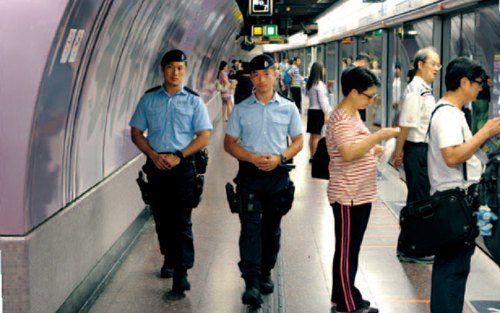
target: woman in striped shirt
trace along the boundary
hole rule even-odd
[[[367,108],[376,97],[376,89],[380,84],[375,75],[367,69],[358,67],[348,72],[341,80],[344,98],[337,108],[330,115],[327,132],[327,146],[330,159],[329,167],[330,177],[328,188],[328,197],[333,209],[335,225],[335,236],[336,242],[333,269],[332,303],[337,309],[332,312],[349,312],[374,313],[379,311],[370,307],[370,302],[363,299],[359,291],[354,285],[355,278],[358,266],[358,258],[361,245],[368,222],[372,204],[377,198],[377,178],[375,158],[375,154],[381,154],[384,149],[377,142],[396,136],[399,132],[399,128],[383,128],[372,135],[360,118],[358,110]]]

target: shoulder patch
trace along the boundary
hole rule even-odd
[[[187,92],[192,94],[196,96],[200,96],[200,95],[191,89],[187,87],[184,87],[184,88]]]
[[[287,97],[283,94],[280,92],[276,90],[276,91],[281,97],[286,99],[292,102],[293,103],[295,103],[295,101]]]
[[[149,89],[145,92],[146,94],[157,90],[161,88],[161,85],[157,86],[154,87]]]
[[[247,99],[252,95],[252,92],[251,92],[238,99],[238,101],[235,101],[235,104],[238,104]]]

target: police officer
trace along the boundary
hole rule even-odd
[[[266,55],[258,55],[249,64],[250,75],[255,91],[249,95],[236,106],[229,119],[225,134],[224,149],[239,161],[239,171],[234,181],[237,185],[238,212],[241,225],[241,232],[239,241],[240,257],[239,267],[246,284],[246,290],[243,295],[243,303],[258,307],[262,304],[261,294],[273,293],[274,287],[270,274],[275,265],[280,246],[280,224],[282,217],[291,207],[293,199],[293,186],[285,164],[303,148],[303,132],[298,110],[294,103],[277,92],[272,86],[279,75],[273,59]],[[291,136],[291,144],[287,148],[287,136]]]
[[[191,288],[187,276],[187,270],[194,266],[194,249],[191,217],[192,209],[197,206],[201,195],[202,180],[197,176],[194,155],[208,144],[212,125],[205,105],[199,95],[182,84],[187,68],[187,57],[181,50],[171,50],[164,55],[161,61],[161,68],[164,78],[164,84],[150,89],[140,100],[130,122],[133,143],[148,157],[143,169],[147,176],[153,214],[161,252],[164,256],[164,264],[161,270],[161,278],[173,277],[173,292],[182,293]],[[148,129],[148,137],[143,135]]]

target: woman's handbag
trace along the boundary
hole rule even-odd
[[[219,92],[223,93],[228,91],[229,89],[229,85],[221,83],[220,80],[221,79],[217,79],[216,84],[216,90]]]
[[[462,189],[458,188],[437,192],[431,197],[424,200],[411,203],[404,207],[400,213],[400,220],[401,232],[399,245],[400,245],[402,252],[411,256],[420,257],[434,255],[436,252],[451,249],[464,243],[472,241],[478,236],[479,232],[476,224],[476,220],[472,203],[472,196]]]
[[[326,143],[326,139],[327,138],[323,137],[319,140],[316,151],[312,159],[311,166],[311,174],[313,178],[324,179],[329,180],[329,167],[328,169],[330,158],[327,149]]]

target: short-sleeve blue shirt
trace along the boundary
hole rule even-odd
[[[197,132],[205,130],[211,130],[213,127],[206,107],[200,96],[188,92],[183,86],[172,98],[166,91],[162,85],[161,87],[148,92],[141,98],[133,115],[129,125],[143,131],[148,130],[147,141],[151,148],[157,152],[172,152],[184,149],[191,144]]]
[[[258,100],[254,93],[234,107],[229,119],[225,132],[228,135],[237,138],[242,136],[240,146],[249,152],[257,155],[266,154],[281,155],[287,148],[287,135],[293,137],[303,133],[299,112],[293,102],[275,92],[274,96],[269,103],[265,104]]]

